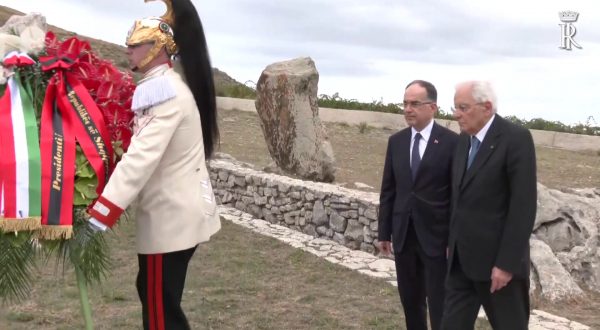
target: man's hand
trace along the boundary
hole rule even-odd
[[[385,256],[390,256],[392,255],[391,250],[391,241],[379,241],[378,246],[380,253],[381,254]]]
[[[493,292],[498,291],[507,285],[511,280],[513,276],[513,274],[505,271],[497,267],[493,267],[491,277],[491,284],[490,293],[495,293]]]

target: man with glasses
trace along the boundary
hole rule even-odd
[[[435,123],[433,119],[437,108],[437,91],[431,83],[417,79],[406,86],[404,97],[404,116],[409,127],[396,133],[389,138],[381,188],[378,236],[380,251],[389,256],[393,247],[397,276],[398,288],[405,315],[407,329],[414,330],[427,329],[427,306],[429,313],[432,329],[436,330],[440,328],[443,311],[444,293],[444,280],[446,272],[446,257],[449,219],[451,164],[454,151],[458,138],[457,134]]]
[[[479,309],[482,304],[493,328],[516,330],[528,328],[529,308],[529,239],[534,223],[536,212],[536,165],[534,144],[529,131],[506,120],[496,114],[497,106],[496,95],[488,82],[473,81],[460,84],[456,86],[454,115],[462,131],[453,161],[452,190],[452,213],[450,227],[447,287],[442,329],[473,329]]]

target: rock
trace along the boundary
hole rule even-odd
[[[598,249],[600,238],[599,232],[600,218],[600,198],[595,189],[568,189],[561,191],[548,188],[538,183],[538,207],[534,229],[534,236],[547,244],[558,258],[563,267],[573,279],[593,290],[600,291],[600,256]]]
[[[362,240],[366,243],[372,243],[376,234],[375,234],[370,230],[368,226],[363,226],[363,238]]]
[[[341,245],[345,245],[347,243],[347,239],[346,238],[343,234],[338,233],[334,233],[336,234],[333,234],[333,241]]]
[[[377,220],[378,218],[378,212],[377,210],[373,208],[370,208],[366,210],[365,209],[364,216],[367,218],[371,220]]]
[[[348,220],[348,222],[344,235],[349,238],[356,241],[363,241],[364,230],[363,229],[363,225],[361,224],[356,220]]]
[[[363,189],[373,189],[375,188],[367,184],[359,182],[355,182],[354,185],[356,188]]]
[[[327,236],[327,231],[328,233],[329,228],[325,226],[319,226],[316,228],[316,232],[321,236]]]
[[[314,225],[308,224],[303,229],[303,233],[304,233],[311,236],[316,237],[317,235],[316,229]]]
[[[17,34],[17,35],[27,28],[31,26],[36,26],[45,31],[47,30],[47,25],[45,17],[39,13],[31,13],[26,15],[14,15],[10,17],[0,29],[0,33]]]
[[[246,168],[255,169],[255,166],[252,164],[236,160],[232,155],[226,153],[220,152],[215,152],[211,159],[207,161],[207,167],[211,167],[213,161],[226,161],[226,162],[234,164],[239,167]]]
[[[395,271],[395,264],[394,260],[388,259],[377,259],[377,260],[373,262],[368,265],[370,269],[379,272],[390,272]]]
[[[251,205],[249,208],[248,212],[254,216],[256,218],[263,218],[263,213],[261,207],[260,207],[256,205]]]
[[[312,222],[317,226],[321,226],[327,223],[328,223],[329,219],[324,208],[322,201],[318,200],[317,199],[314,204],[312,212]]]
[[[365,243],[361,243],[360,248],[361,250],[371,254],[375,254],[375,247],[373,245]]]
[[[20,38],[10,38],[14,41],[18,41],[16,43],[12,42],[11,45],[16,49],[9,49],[8,43],[4,42],[0,43],[0,56],[3,58],[10,50],[16,50],[32,54],[37,54],[44,50],[45,44],[45,39],[47,28],[46,18],[42,15],[38,13],[33,13],[25,15],[14,15],[10,17],[0,29],[0,35],[18,36]]]
[[[263,168],[263,171],[267,173],[271,173],[281,175],[285,175],[285,172],[274,162],[272,162]]]
[[[212,159],[228,160],[228,161],[232,162],[236,162],[237,160],[231,155],[226,153],[220,152],[215,152],[212,157]]]
[[[533,238],[530,240],[531,250],[531,260],[536,274],[539,281],[539,289],[542,297],[551,301],[556,301],[566,299],[577,299],[583,297],[583,292],[567,271],[563,267],[550,248],[547,244],[540,240]]]
[[[346,229],[347,223],[346,219],[338,214],[337,212],[333,211],[332,212],[330,216],[330,228],[334,230],[335,232],[340,233],[344,233]],[[362,227],[361,229],[361,237],[362,235]]]
[[[317,94],[317,86],[319,76],[314,63],[311,58],[299,58],[293,60],[275,63],[268,66],[262,73],[257,85],[257,93],[256,106],[264,136],[271,156],[280,168],[304,179],[326,182],[332,182],[335,177],[334,155],[325,128],[318,115]]]
[[[277,223],[277,218],[268,210],[263,209],[263,215],[265,220],[268,221],[273,224],[276,223]]]
[[[360,249],[361,243],[357,241],[351,240],[346,240],[346,243],[343,245],[349,249],[353,250],[357,250]]]

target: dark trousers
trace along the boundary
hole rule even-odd
[[[142,304],[143,320],[143,326],[145,330],[170,330],[191,329],[181,307],[182,296],[189,262],[195,251],[196,247],[190,249],[162,254],[138,254],[139,268],[136,285],[140,300]]]
[[[484,309],[492,328],[496,330],[513,330],[528,329],[529,313],[529,280],[513,278],[505,287],[494,293],[490,294],[491,281],[474,281],[467,278],[462,269],[457,253],[455,253],[453,265],[451,265],[446,284],[447,288],[444,315],[442,325],[443,330],[460,330],[473,329],[481,305]]]
[[[433,330],[440,330],[444,303],[444,283],[446,272],[446,255],[431,257],[425,254],[419,243],[411,219],[403,248],[399,253],[395,253],[395,261],[399,294],[405,315],[407,330],[427,330],[427,307],[429,307],[430,322]]]

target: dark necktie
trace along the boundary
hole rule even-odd
[[[414,141],[412,149],[411,160],[411,166],[413,181],[416,177],[416,175],[420,165],[421,159],[419,151],[419,144],[421,137],[422,137],[420,133],[417,133],[414,138]]]
[[[472,136],[471,139],[471,149],[470,153],[468,157],[467,169],[469,169],[474,160],[477,153],[479,149],[480,145],[480,141],[474,136]]]

